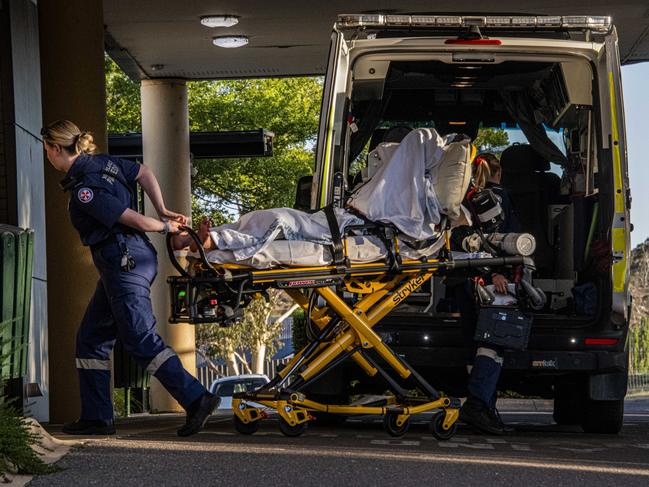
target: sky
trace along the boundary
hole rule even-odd
[[[624,97],[629,168],[629,175],[632,197],[631,218],[634,228],[632,235],[632,248],[649,238],[649,62],[622,67],[622,77]]]

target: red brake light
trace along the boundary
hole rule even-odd
[[[616,338],[586,338],[584,342],[586,346],[587,345],[615,345],[620,341]]]
[[[218,304],[218,303],[217,299],[213,299],[215,298],[211,299],[210,300],[210,305],[214,306]]]
[[[444,44],[468,45],[501,45],[501,41],[497,39],[447,39]]]

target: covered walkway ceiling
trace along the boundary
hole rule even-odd
[[[434,1],[428,0],[370,0],[286,1],[252,0],[244,2],[236,0],[188,0],[183,2],[152,0],[103,0],[107,48],[111,55],[133,79],[164,77],[177,77],[189,79],[214,79],[322,74],[325,69],[330,32],[338,13],[406,13],[410,14],[463,13],[558,15],[610,15],[618,28],[622,60],[626,64],[649,60],[649,3],[644,0],[496,0],[490,7],[480,6],[480,12],[475,11],[477,3],[473,0]],[[240,17],[239,24],[229,28],[208,28],[199,23],[201,15],[232,14]],[[233,35],[248,35],[250,45],[235,49],[223,49],[212,45],[212,36]]]

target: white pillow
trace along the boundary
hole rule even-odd
[[[437,168],[437,176],[433,185],[442,210],[440,211],[449,217],[452,226],[455,226],[462,215],[460,206],[468,189],[471,178],[471,148],[470,139],[467,138],[460,141],[449,143],[444,150],[444,155]]]

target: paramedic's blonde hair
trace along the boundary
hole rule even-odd
[[[96,153],[97,147],[94,143],[94,139],[91,133],[85,131],[81,131],[77,125],[68,120],[56,120],[45,127],[41,133],[44,141],[51,145],[59,145],[68,152],[75,155],[82,154],[92,154]]]
[[[492,175],[494,175],[501,170],[501,165],[497,157],[492,153],[487,152],[478,155],[474,160],[473,165],[473,176],[475,185],[480,188],[484,188]]]

